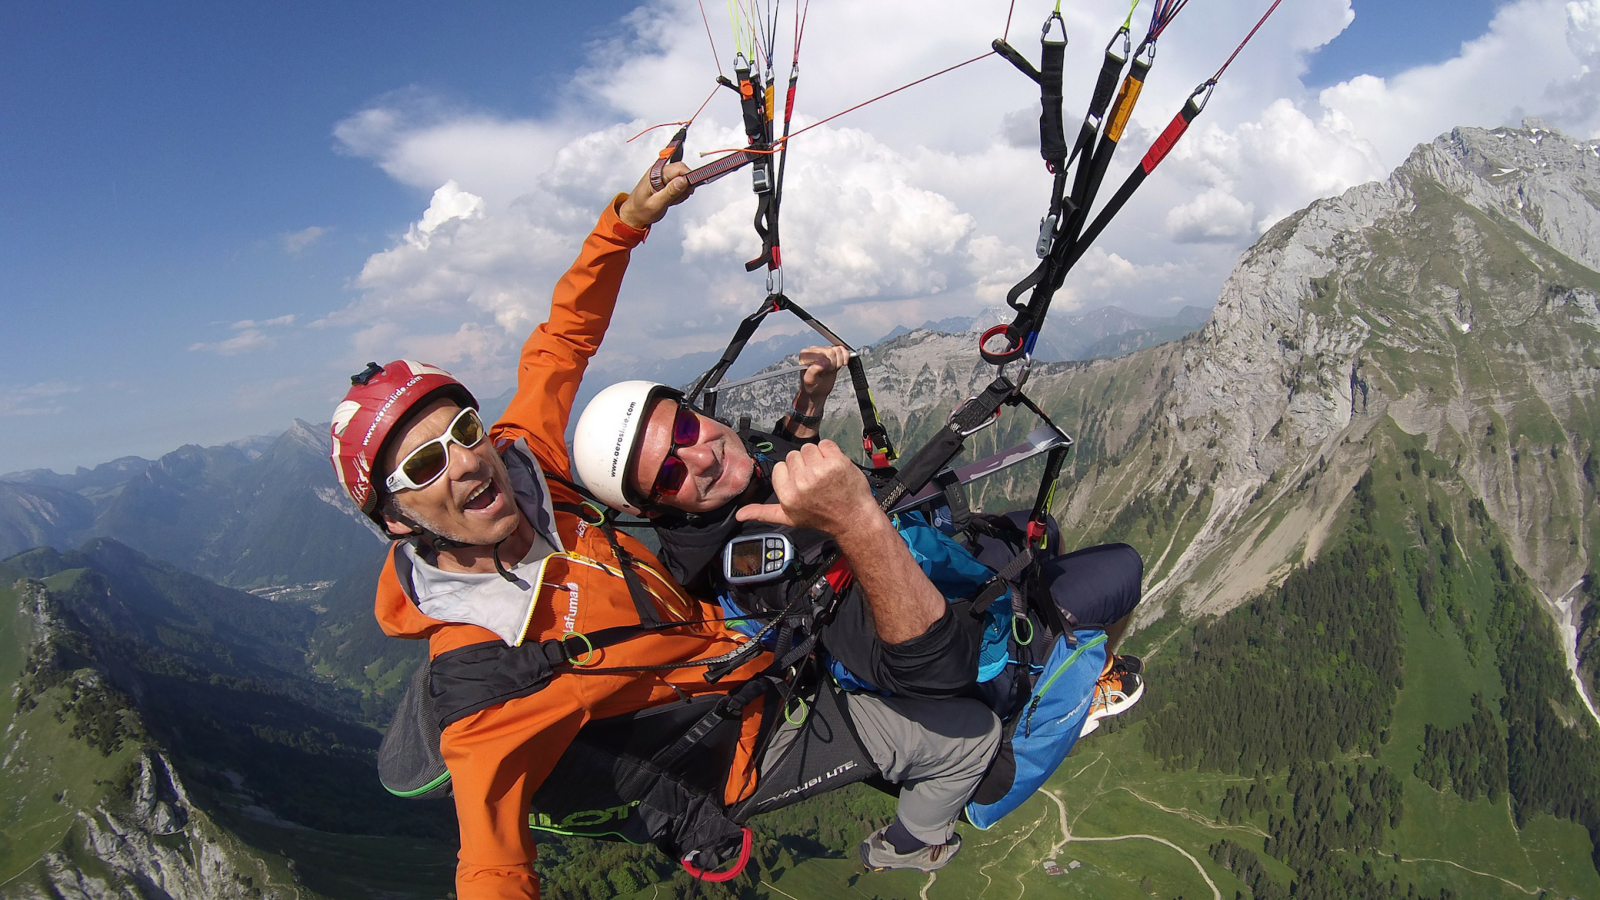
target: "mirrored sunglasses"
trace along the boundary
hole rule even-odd
[[[691,410],[680,406],[674,418],[671,445],[662,463],[652,487],[647,503],[651,503],[660,497],[674,495],[681,490],[688,476],[688,467],[677,455],[678,449],[696,444],[700,435],[699,417]]]

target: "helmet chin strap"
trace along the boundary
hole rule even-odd
[[[445,537],[429,529],[407,516],[396,513],[393,517],[412,528],[414,534],[432,551],[436,554],[442,551],[459,549],[478,545]],[[511,534],[492,546],[491,554],[497,573],[508,582],[516,583],[520,580],[506,569],[500,557],[500,548]]]

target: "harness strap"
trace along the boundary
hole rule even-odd
[[[1042,47],[1039,84],[1041,89],[1041,102],[1040,135],[1041,155],[1052,173],[1058,172],[1064,167],[1068,152],[1064,134],[1063,115],[1063,76],[1065,53],[1067,46],[1064,23],[1062,40],[1054,41],[1049,38],[1052,23],[1060,20],[1060,13],[1053,13],[1046,21],[1041,40]]]
[[[879,419],[866,377],[863,363],[858,355],[851,355],[847,365],[863,424],[863,448],[875,469],[889,469],[897,457],[886,428]]]
[[[551,508],[574,514],[598,527],[607,540],[619,564],[620,572],[634,604],[641,623],[649,625],[663,624],[654,603],[635,570],[638,562],[634,556],[622,547],[610,518],[601,508],[553,501]],[[576,484],[558,476],[552,476],[547,473],[547,477],[553,478],[587,496],[588,492]],[[591,521],[590,512],[598,513],[598,521]]]
[[[957,532],[964,531],[971,522],[972,516],[966,493],[958,475],[953,470],[943,469],[933,480],[940,488],[951,513],[952,526]]]
[[[773,684],[766,676],[757,676],[721,699],[716,706],[674,742],[656,753],[651,762],[664,771],[669,771],[693,749],[704,742],[723,722],[740,719],[746,705],[761,697]]]
[[[685,396],[684,403],[692,405],[698,404],[707,416],[716,416],[716,388],[767,316],[781,310],[790,312],[832,344],[850,350],[852,355],[847,366],[863,424],[863,448],[875,470],[892,472],[892,463],[898,458],[888,434],[877,413],[861,360],[852,347],[802,307],[779,291],[768,295],[756,311],[742,320],[733,337],[716,363],[705,372]]]
[[[905,497],[919,490],[930,481],[960,452],[966,438],[993,421],[1002,406],[1016,394],[1016,386],[1003,376],[999,376],[980,393],[969,399],[952,414],[948,423],[922,448],[910,460],[895,476],[880,501],[880,508],[890,509]]]

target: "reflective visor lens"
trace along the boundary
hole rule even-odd
[[[673,432],[673,440],[674,450],[678,447],[694,445],[698,440],[700,431],[699,419],[697,415],[689,410],[680,408],[674,417]]]
[[[468,448],[475,447],[483,438],[485,433],[480,419],[475,410],[467,406],[452,421],[445,435],[423,444],[406,457],[399,465],[400,472],[416,488],[425,487],[443,474],[449,463],[448,443],[457,443]]]
[[[652,490],[652,496],[674,495],[681,489],[688,475],[687,466],[676,455],[678,448],[695,445],[700,435],[699,418],[692,410],[680,407],[675,415],[673,423],[672,444],[660,468]]]
[[[653,494],[660,495],[675,495],[683,486],[688,476],[688,468],[681,460],[674,456],[669,456],[663,462],[653,488]]]

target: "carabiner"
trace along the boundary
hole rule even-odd
[[[1110,52],[1118,37],[1122,38],[1123,45],[1122,54],[1122,59],[1124,63],[1129,56],[1132,47],[1131,40],[1131,33],[1129,28],[1124,26],[1113,37],[1106,46],[1106,52]]]
[[[1052,21],[1061,23],[1061,30],[1062,36],[1059,42],[1064,44],[1069,42],[1066,26],[1058,7],[1047,18],[1041,30],[1041,41],[1048,41],[1051,30]]]
[[[997,408],[992,416],[983,422],[967,431],[957,431],[958,435],[964,439],[992,425],[999,420],[1002,411]],[[959,411],[965,407],[967,403],[977,399],[977,395],[973,395],[949,413],[947,417],[946,426],[950,425]]]
[[[1189,99],[1193,101],[1195,97],[1202,97],[1195,105],[1199,111],[1203,111],[1209,100],[1216,86],[1217,82],[1215,78],[1205,81],[1194,90],[1191,94]]]

